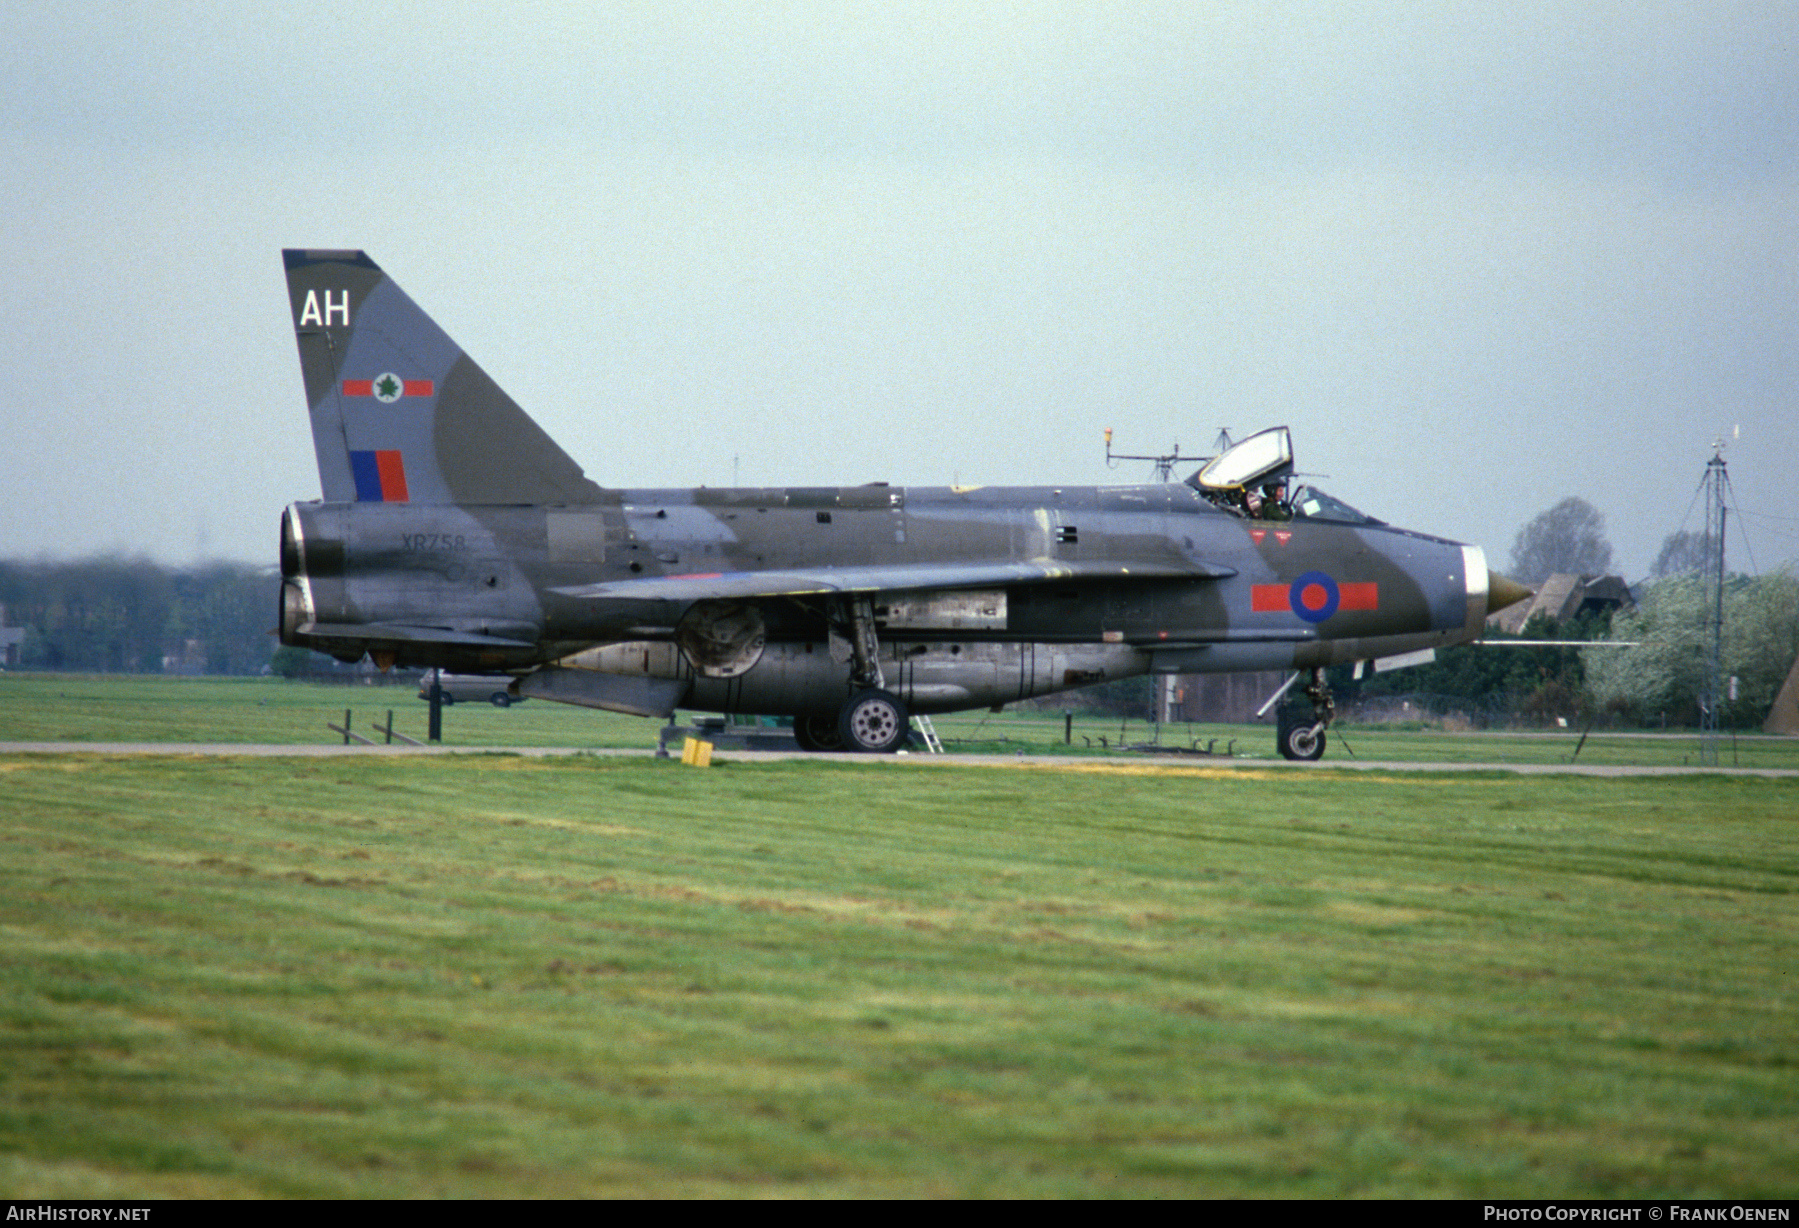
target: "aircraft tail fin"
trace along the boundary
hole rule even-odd
[[[587,503],[601,495],[579,466],[362,251],[288,250],[282,252],[324,497],[327,501],[518,504]]]

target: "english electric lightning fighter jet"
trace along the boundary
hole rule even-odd
[[[1263,431],[1222,452],[1180,485],[992,488],[861,486],[721,489],[606,489],[597,485],[362,251],[288,250],[283,255],[324,500],[291,504],[282,516],[280,640],[342,659],[508,676],[514,694],[661,718],[677,709],[793,716],[795,737],[808,749],[891,752],[907,739],[910,716],[987,707],[1144,673],[1309,670],[1312,717],[1284,725],[1279,748],[1288,758],[1319,758],[1332,708],[1323,668],[1473,641],[1490,613],[1528,594],[1488,569],[1482,549],[1386,525],[1311,487],[1287,488],[1294,461],[1286,427]]]

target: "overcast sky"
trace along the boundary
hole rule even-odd
[[[848,3],[226,4],[10,5],[0,15],[0,247],[9,276],[0,350],[0,558],[123,553],[273,563],[281,506],[319,494],[279,256],[281,246],[364,248],[603,485],[1074,484],[1151,480],[1147,464],[1104,465],[1103,427],[1122,451],[1206,453],[1219,431],[1291,425],[1301,470],[1372,515],[1482,545],[1502,567],[1520,525],[1569,493],[1601,509],[1622,571],[1641,578],[1666,533],[1702,524],[1692,499],[1715,439],[1742,427],[1727,457],[1754,564],[1763,572],[1799,556],[1799,4],[1755,3]]]

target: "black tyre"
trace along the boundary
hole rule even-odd
[[[510,695],[505,692],[495,692],[490,698],[490,702],[494,707],[501,708],[505,708],[509,707],[512,701]]]
[[[1326,744],[1325,731],[1314,722],[1294,723],[1281,733],[1279,749],[1282,756],[1290,760],[1303,761],[1315,761],[1322,757]]]
[[[843,749],[863,753],[891,753],[904,745],[910,731],[907,711],[901,700],[889,693],[878,689],[859,692],[846,703],[839,714],[838,725]]]
[[[808,715],[795,718],[792,731],[795,739],[802,749],[811,752],[826,752],[841,751],[843,747],[837,715]]]
[[[454,695],[447,691],[444,691],[441,696],[441,704],[446,707],[453,706],[456,701]]]

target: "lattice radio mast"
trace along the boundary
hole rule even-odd
[[[1723,442],[1718,442],[1714,456],[1708,464],[1703,483],[1706,495],[1707,515],[1705,534],[1704,613],[1706,659],[1700,699],[1701,715],[1700,763],[1704,766],[1717,766],[1719,746],[1719,716],[1724,694],[1722,672],[1723,592],[1724,588],[1727,468],[1722,456]]]

